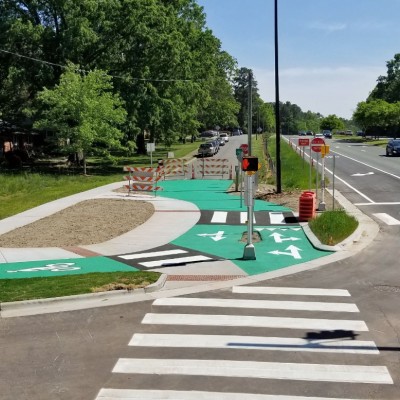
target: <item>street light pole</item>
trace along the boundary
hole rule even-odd
[[[274,0],[274,5],[275,3],[274,12],[275,40],[275,109],[276,131],[276,179],[277,193],[281,193],[282,189],[281,184],[281,163],[280,152],[281,154],[280,145],[280,111],[279,88],[279,69],[278,46],[278,0]]]
[[[252,155],[252,147],[251,143],[252,135],[252,73],[253,72],[249,71],[248,78],[248,155]]]

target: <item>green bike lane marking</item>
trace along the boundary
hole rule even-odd
[[[244,211],[248,209],[242,200],[242,207],[240,207],[240,195],[226,192],[234,182],[230,180],[177,180],[173,181],[159,181],[158,186],[163,187],[162,191],[157,192],[157,196],[169,197],[194,203],[200,210],[231,211]],[[282,206],[262,200],[255,200],[254,211],[290,211],[290,208]]]
[[[256,260],[242,260],[244,248],[247,243],[241,241],[243,233],[247,231],[246,226],[230,225],[196,225],[183,235],[172,242],[172,244],[205,252],[230,260],[236,265],[249,275],[254,275],[279,269],[313,260],[333,253],[330,252],[318,250],[313,247],[304,233],[302,227],[292,227],[272,226],[264,227],[256,226],[253,230],[258,230],[262,239],[261,241],[253,243],[255,248]]]
[[[202,225],[198,224],[171,243],[180,246],[204,252],[228,259],[248,274],[252,275],[275,270],[302,263],[323,257],[333,253],[328,251],[322,251],[314,248],[300,226],[254,226],[254,230],[258,230],[262,238],[260,242],[254,243],[256,255],[256,260],[242,260],[245,243],[241,241],[243,232],[247,232],[247,225],[213,225]],[[231,211],[243,211],[248,210],[243,200],[240,208],[240,197],[226,192],[233,183],[229,180],[179,180],[175,181],[161,181],[164,190],[159,195],[188,201],[197,205],[200,210]],[[262,200],[254,200],[254,211],[274,211],[278,212],[289,211],[292,209]]]
[[[65,275],[87,274],[93,272],[112,272],[135,271],[139,271],[138,269],[116,261],[106,257],[91,257],[89,258],[59,259],[55,260],[48,260],[24,262],[10,263],[0,264],[0,279],[15,279],[22,278],[45,277],[51,277]]]

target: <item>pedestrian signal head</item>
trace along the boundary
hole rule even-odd
[[[242,171],[254,171],[252,172],[258,171],[259,168],[258,157],[250,156],[244,156],[242,160]]]

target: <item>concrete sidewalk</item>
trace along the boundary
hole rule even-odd
[[[124,193],[115,192],[115,189],[121,188],[123,183],[118,182],[80,193],[47,203],[13,216],[0,220],[0,235],[36,221],[46,217],[82,201],[94,199],[128,199],[134,201],[140,200],[152,203],[156,211],[151,218],[137,228],[118,237],[102,243],[78,247],[106,256],[144,250],[166,244],[178,237],[195,225],[200,217],[200,210],[192,203],[180,200],[144,194],[134,194],[128,195]],[[55,247],[47,248],[0,248],[0,263],[34,261],[56,259],[81,258],[82,256],[71,251]]]

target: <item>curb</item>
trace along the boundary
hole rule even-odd
[[[114,299],[120,297],[120,298],[130,296],[141,295],[154,292],[159,290],[164,286],[167,279],[167,274],[162,274],[156,282],[145,287],[131,290],[116,290],[103,292],[68,296],[42,299],[27,300],[23,301],[7,302],[0,303],[0,317],[2,312],[6,312],[28,307],[33,307],[66,304],[76,303],[89,300],[94,301],[106,301],[110,298]]]
[[[309,227],[307,223],[302,224],[303,230],[306,235],[314,247],[320,250],[336,252],[345,251],[349,251],[354,246],[358,246],[357,251],[359,251],[364,248],[372,242],[379,232],[379,226],[376,222],[361,211],[349,201],[339,192],[335,190],[335,196],[333,196],[333,191],[329,189],[326,189],[339,203],[346,211],[349,214],[355,217],[359,223],[359,224],[355,231],[347,238],[338,244],[333,246],[322,244],[318,238],[314,234]]]

